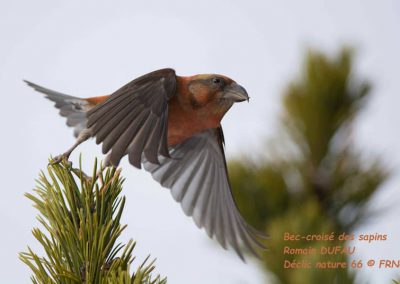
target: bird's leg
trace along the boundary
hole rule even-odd
[[[83,130],[82,130],[73,146],[67,150],[67,151],[62,154],[57,156],[53,159],[51,163],[54,164],[60,163],[63,159],[69,160],[68,159],[73,150],[82,143],[87,140],[91,137],[91,130],[89,129],[85,129]]]

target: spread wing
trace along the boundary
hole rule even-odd
[[[171,189],[174,199],[180,203],[186,215],[192,216],[196,224],[200,228],[204,227],[210,238],[214,236],[225,249],[229,244],[243,260],[243,255],[239,247],[243,246],[258,256],[256,248],[265,248],[257,240],[258,233],[244,221],[237,208],[231,193],[224,152],[222,128],[205,130],[176,146],[170,147],[170,157],[160,157],[160,164],[155,164],[148,160],[143,159],[144,168],[152,174],[153,178],[163,186]]]
[[[117,166],[123,156],[128,155],[130,163],[136,167],[141,169],[141,158],[143,153],[148,161],[157,164],[159,155],[169,157],[167,141],[168,101],[175,93],[176,87],[176,78],[175,71],[171,69],[162,69],[145,75],[134,80],[115,92],[104,102],[87,112],[87,127],[91,129],[92,135],[96,137],[96,144],[103,143],[102,150],[104,154],[109,153],[107,160],[112,166]]]

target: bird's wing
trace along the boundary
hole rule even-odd
[[[45,94],[48,99],[55,102],[55,106],[59,111],[60,115],[67,118],[67,125],[74,128],[74,136],[78,137],[79,133],[86,127],[86,123],[87,121],[85,113],[86,112],[85,107],[89,104],[86,100],[82,99],[55,91],[51,90],[28,81],[24,80],[29,86],[33,88],[37,91]]]
[[[172,194],[175,200],[180,203],[186,215],[192,216],[196,224],[200,228],[204,227],[211,239],[215,235],[220,244],[226,249],[227,244],[234,248],[238,255],[243,259],[243,255],[239,247],[243,246],[257,256],[256,247],[264,248],[257,239],[258,233],[244,221],[237,208],[231,192],[224,152],[222,127],[207,130],[193,136],[182,143],[169,148],[171,157],[160,157],[160,165],[154,164],[143,158],[144,168],[152,174],[153,178],[163,186],[171,189]]]
[[[145,75],[134,80],[118,90],[110,96],[107,100],[88,111],[87,116],[88,120],[87,127],[91,129],[92,135],[96,137],[97,144],[103,143],[102,150],[105,155],[111,150],[107,159],[111,165],[117,166],[124,155],[128,155],[130,163],[140,169],[142,153],[150,161],[156,164],[159,164],[158,158],[159,154],[169,157],[167,141],[168,101],[175,93],[176,87],[176,78],[175,71],[171,69],[162,69]]]

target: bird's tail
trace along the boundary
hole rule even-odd
[[[55,107],[59,110],[60,115],[67,118],[67,125],[74,128],[74,136],[78,137],[82,130],[85,130],[87,122],[86,113],[93,105],[86,99],[76,97],[72,96],[48,89],[25,80],[23,81],[35,90],[46,95],[46,99],[47,98],[55,103]]]

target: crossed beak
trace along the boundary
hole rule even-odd
[[[249,101],[249,97],[246,90],[241,86],[238,84],[234,82],[224,88],[224,93],[223,98],[231,100],[234,102],[241,102],[246,100]]]

